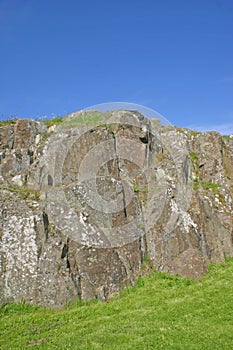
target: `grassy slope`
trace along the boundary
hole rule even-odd
[[[47,310],[22,304],[16,305],[9,304],[1,308],[1,331],[2,335],[0,345],[1,349],[104,349],[189,349],[233,349],[233,259],[228,259],[226,264],[211,266],[209,273],[201,281],[192,281],[161,273],[152,272],[149,276],[140,279],[137,285],[133,288],[126,290],[120,295],[108,303],[95,302],[79,303],[60,310]]]

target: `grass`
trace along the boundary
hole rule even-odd
[[[197,178],[194,178],[192,181],[192,186],[195,191],[197,191],[199,187],[199,182]]]
[[[230,135],[224,135],[223,134],[222,139],[227,141],[231,139]]]
[[[80,125],[80,126],[85,125],[94,125],[92,126],[98,125],[98,123],[103,121],[106,117],[109,114],[107,113],[104,114],[99,112],[94,111],[90,111],[82,114],[76,117],[75,116],[70,119],[68,119],[65,117],[58,117],[51,119],[45,120],[44,122],[48,127],[54,125],[58,125],[62,124],[67,126],[74,127]]]
[[[194,160],[198,160],[198,156],[195,152],[191,152],[189,155],[191,160],[194,161]]]
[[[30,200],[40,201],[41,192],[36,190],[25,188],[27,187],[21,187],[16,185],[12,185],[14,186],[8,187],[0,186],[0,190],[6,190],[13,193],[17,193],[22,199],[32,199]]]
[[[1,349],[117,349],[135,349],[139,350],[150,349],[182,350],[201,349],[209,350],[224,349],[228,350],[233,348],[233,334],[232,330],[233,318],[233,259],[228,258],[227,263],[211,266],[208,274],[199,281],[189,280],[163,273],[153,272],[148,277],[141,277],[135,287],[125,290],[121,295],[106,303],[96,301],[86,302],[80,302],[60,310],[52,310],[29,306],[25,304],[7,304],[1,308],[1,338],[0,345]]]
[[[201,182],[202,187],[205,189],[217,189],[221,186],[219,184],[215,183],[211,183]]]
[[[44,120],[40,120],[38,121],[42,122],[48,127],[55,125],[65,124],[68,125],[70,124],[71,126],[76,125],[90,125],[95,125],[102,121],[105,117],[109,115],[109,113],[103,113],[105,114],[98,112],[95,111],[91,112],[87,112],[82,115],[75,117],[70,120],[67,121],[65,116],[62,117],[58,116],[51,119]],[[0,121],[0,126],[11,125],[16,123],[16,119],[7,119],[3,121]]]
[[[191,135],[196,136],[196,135],[200,135],[202,133],[199,131],[193,130],[189,130],[191,134]]]
[[[84,125],[92,124],[96,124],[103,120],[103,115],[104,114],[96,112],[98,113],[85,114],[76,119],[72,120],[79,124],[86,124]]]
[[[135,184],[134,183],[133,190],[136,194],[137,193],[141,192],[141,189]]]
[[[47,127],[53,126],[54,125],[58,125],[64,122],[64,118],[62,117],[54,117],[56,118],[45,120],[44,122]]]
[[[16,123],[16,119],[6,119],[8,120],[0,121],[0,128],[1,126],[12,125]]]
[[[200,185],[201,185],[203,189],[217,189],[221,186],[220,185],[216,183],[212,183],[202,182],[204,181],[199,182],[198,178],[194,178],[192,181],[192,186],[195,191],[198,190],[199,186]]]
[[[95,126],[97,125],[104,120],[107,115],[107,113],[105,114],[98,112],[94,111],[92,112],[87,112],[83,114],[78,116],[79,117],[74,117],[65,123],[71,126],[82,125],[88,125]]]
[[[219,184],[215,183],[209,183],[202,181],[199,182],[199,160],[198,156],[195,152],[191,152],[189,155],[189,157],[192,162],[193,169],[195,174],[195,178],[193,178],[192,182],[192,186],[195,191],[198,190],[199,186],[199,184],[201,185],[203,189],[217,189],[221,186]]]

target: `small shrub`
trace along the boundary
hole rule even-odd
[[[135,184],[133,188],[133,189],[135,193],[138,193],[142,190]]]

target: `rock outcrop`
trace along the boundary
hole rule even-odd
[[[224,137],[215,132],[199,133],[185,129],[160,125],[158,120],[148,119],[136,111],[115,111],[104,114],[94,111],[76,112],[63,119],[48,123],[22,119],[0,127],[0,200],[1,204],[0,221],[0,275],[1,302],[25,300],[32,303],[58,307],[78,298],[83,300],[94,298],[106,300],[126,286],[134,284],[144,261],[149,259],[154,268],[190,278],[198,278],[207,272],[208,263],[224,262],[225,256],[233,256],[233,139]]]

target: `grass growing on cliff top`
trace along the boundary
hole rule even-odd
[[[48,128],[49,127],[54,125],[58,125],[64,122],[64,118],[62,117],[56,117],[54,118],[45,120],[44,122]]]
[[[90,112],[87,112],[82,115],[80,115],[77,117],[72,118],[68,123],[71,124],[69,123],[76,125],[95,125],[102,121],[104,119],[105,115],[102,113],[94,111]]]
[[[227,141],[230,140],[231,140],[231,136],[229,135],[224,135],[223,134],[222,139]]]
[[[94,126],[98,125],[101,121],[105,120],[109,113],[103,113],[96,111],[87,111],[80,114],[75,116],[75,114],[71,119],[71,116],[58,117],[50,119],[45,120],[43,121],[46,125],[48,127],[55,125],[59,125],[61,124],[65,126],[73,127],[78,126]]]
[[[199,281],[188,280],[163,273],[153,272],[149,276],[140,278],[136,286],[126,290],[119,296],[107,303],[102,303],[97,301],[87,302],[79,302],[61,310],[47,310],[40,307],[34,307],[23,304],[7,304],[1,308],[1,336],[0,345],[1,349],[120,349],[173,349],[193,349],[198,350],[229,349],[233,349],[233,333],[232,329],[233,321],[233,259],[227,259],[227,263],[211,266],[208,274]]]
[[[1,121],[0,119],[0,128],[2,126],[11,125],[15,124],[16,120],[17,119],[8,119],[6,120]]]

